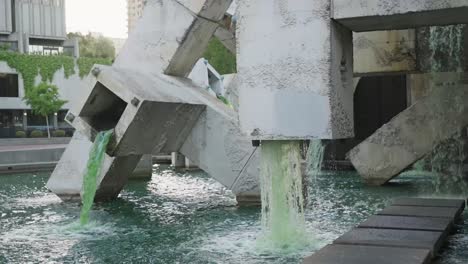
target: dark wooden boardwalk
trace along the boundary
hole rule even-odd
[[[337,239],[331,244],[318,251],[311,256],[304,259],[303,264],[428,264],[441,248],[453,229],[455,221],[460,218],[465,206],[465,200],[445,199],[402,198],[396,200],[389,206]]]

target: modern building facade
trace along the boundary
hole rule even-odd
[[[127,0],[128,20],[128,32],[130,33],[135,26],[137,21],[142,15],[145,3],[145,0]]]
[[[75,57],[79,56],[77,40],[67,40],[65,17],[65,0],[0,0],[0,52],[10,51],[25,54],[30,54],[46,56],[57,55],[67,55]],[[0,60],[0,138],[18,136],[17,131],[24,131],[28,137],[32,130],[45,130],[45,118],[33,114],[23,100],[25,94],[24,81],[21,74],[5,62]],[[82,82],[78,75],[65,78],[64,72],[61,70],[55,73],[53,84],[58,85],[61,98],[70,101],[79,90]],[[64,120],[69,104],[67,103],[62,110],[49,117],[50,125],[57,129],[69,130],[70,128]],[[42,81],[37,76],[36,82]]]

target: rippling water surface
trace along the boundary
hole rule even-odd
[[[91,213],[91,223],[85,230],[79,227],[79,204],[62,203],[56,196],[44,188],[49,174],[0,175],[0,263],[244,263],[300,263],[301,258],[310,254],[339,236],[398,196],[426,196],[433,195],[432,181],[417,175],[406,175],[387,187],[367,187],[361,184],[359,177],[352,173],[324,173],[311,180],[315,184],[309,188],[309,203],[306,213],[307,231],[311,242],[308,248],[295,254],[279,255],[258,251],[256,241],[260,231],[260,208],[237,208],[232,194],[202,172],[176,173],[166,167],[156,167],[151,181],[130,182],[117,201],[95,205]],[[468,263],[468,225],[458,225],[459,233],[452,237],[438,263],[449,264]]]

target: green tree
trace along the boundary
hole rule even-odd
[[[73,38],[77,38],[79,42],[80,56],[85,57],[92,58],[96,58],[115,59],[115,48],[113,43],[111,39],[101,36],[96,37],[91,34],[84,35],[80,33],[68,33],[68,37],[69,39]]]
[[[39,83],[39,85],[28,91],[23,99],[31,108],[32,112],[38,115],[44,116],[46,120],[48,138],[50,138],[50,134],[48,116],[51,114],[58,112],[61,108],[67,101],[62,100],[59,98],[58,87],[54,85],[45,82]]]
[[[210,41],[208,46],[203,56],[204,58],[208,60],[211,65],[221,74],[228,74],[236,72],[236,56],[229,51],[217,38],[213,37]]]

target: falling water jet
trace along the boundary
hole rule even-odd
[[[428,158],[430,163],[432,172],[436,174],[435,180],[436,193],[440,194],[449,191],[454,191],[458,188],[458,192],[464,193],[467,186],[463,177],[463,165],[465,158],[464,147],[465,141],[459,130],[453,137],[435,146],[432,152]],[[453,26],[435,27],[430,27],[430,35],[431,63],[431,72],[434,73],[446,71],[463,72],[463,64],[461,58],[461,54],[463,54],[463,33],[464,25],[451,25]],[[451,92],[450,89],[442,89],[438,86],[433,86],[430,93],[442,95],[434,98],[438,98],[445,94]],[[464,106],[466,102],[460,101],[458,97],[454,97],[453,104],[461,110]],[[435,125],[432,130],[437,131],[439,128]],[[436,107],[440,107],[437,103],[433,103]],[[435,74],[433,78],[437,78]]]
[[[324,151],[326,146],[322,140],[318,139],[315,139],[310,141],[310,142],[307,154],[307,170],[308,168],[307,176],[308,184],[311,189],[315,192],[317,199],[321,196],[318,193],[318,176],[322,171],[322,167],[324,155]]]
[[[262,234],[258,241],[258,246],[264,250],[279,251],[285,253],[292,253],[305,247],[309,244],[305,226],[304,207],[304,198],[302,194],[302,183],[300,145],[300,141],[262,141],[261,150],[262,161],[261,162],[261,175],[260,179],[261,189],[262,213],[261,224],[262,222]]]
[[[101,170],[102,164],[106,149],[113,131],[112,129],[108,131],[103,131],[98,133],[91,149],[83,181],[82,196],[82,205],[80,217],[80,223],[82,226],[88,224],[89,220],[89,214],[92,207],[97,187],[97,178]]]

